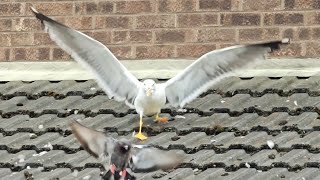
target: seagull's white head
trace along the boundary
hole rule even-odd
[[[148,80],[143,81],[143,84],[145,92],[147,96],[150,96],[154,93],[155,89],[155,84],[156,84],[154,80],[150,79],[146,79]]]

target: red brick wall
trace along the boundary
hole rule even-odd
[[[67,60],[71,58],[57,47],[42,30],[39,22],[34,18],[28,8],[32,3],[38,10],[65,24],[84,32],[105,44],[121,59],[168,58],[193,58],[211,50],[241,43],[249,43],[279,39],[285,37],[292,37],[292,43],[274,56],[291,57],[317,57],[320,53],[320,0],[94,0],[55,0],[55,2],[48,0],[0,0],[0,61],[36,60]]]

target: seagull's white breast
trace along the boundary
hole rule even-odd
[[[164,87],[156,83],[154,92],[151,96],[147,96],[142,87],[141,89],[140,87],[139,92],[134,102],[134,105],[136,109],[137,113],[143,112],[143,115],[149,116],[154,115],[158,113],[160,113],[161,109],[165,104],[166,103],[166,99]]]

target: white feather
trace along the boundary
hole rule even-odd
[[[167,98],[170,104],[175,107],[179,106],[182,107],[187,103],[191,102],[194,99],[207,90],[212,86],[220,81],[226,77],[231,76],[235,70],[246,67],[249,64],[251,64],[259,60],[264,60],[264,54],[271,49],[268,47],[239,45],[210,52],[202,56],[194,62],[183,71],[162,85],[166,88],[165,89]]]
[[[109,73],[102,69],[97,69],[97,67],[93,67],[87,63],[89,58],[92,61],[96,61],[93,63],[100,63],[94,59],[97,57],[101,57],[108,56],[111,58],[106,59],[104,63],[108,63],[108,61],[112,61],[120,67],[117,71],[123,71],[124,75],[129,80],[127,81],[131,83],[135,86],[130,86],[130,84],[122,84],[120,89],[130,92],[137,92],[141,82],[138,81],[117,59],[110,51],[110,50],[101,43],[86,35],[78,31],[69,28],[65,30],[69,30],[73,36],[78,36],[78,38],[84,38],[88,40],[88,43],[92,44],[97,47],[91,47],[102,54],[89,54],[88,59],[84,59],[77,54],[81,52],[75,51],[70,47],[63,42],[63,37],[58,37],[59,32],[54,32],[54,28],[58,29],[61,25],[50,22],[44,21],[45,26],[46,30],[49,34],[50,38],[56,42],[59,47],[60,47],[68,53],[79,63],[85,68],[89,70],[96,78],[98,83],[106,92],[109,98],[113,98],[118,101],[122,101],[126,100],[126,104],[133,108],[133,104],[127,101],[126,97],[120,95],[118,92],[114,91],[115,87],[111,87],[103,78],[102,80],[101,72],[106,74]],[[110,73],[109,76],[113,76]],[[81,43],[86,43],[85,41]]]

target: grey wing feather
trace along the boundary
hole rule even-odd
[[[146,147],[142,148],[135,148],[132,153],[131,162],[130,164],[132,171],[137,172],[149,172],[154,171],[160,169],[168,169],[176,167],[182,161],[182,157],[179,155],[175,153],[171,152],[162,151],[155,148],[149,147]]]
[[[126,69],[110,51],[110,50],[101,43],[86,35],[80,32],[55,21],[48,17],[38,12],[33,8],[31,8],[35,15],[44,25],[49,34],[51,39],[57,43],[60,47],[68,53],[78,62],[93,73],[97,80],[99,84],[106,92],[109,98],[113,98],[118,101],[126,101],[127,105],[133,107],[133,102],[135,97],[138,92],[140,82]]]
[[[72,121],[72,123],[70,123],[70,127],[74,135],[80,143],[83,148],[89,153],[96,158],[102,158],[108,156],[108,154],[112,153],[112,150],[114,146],[116,140],[110,137],[106,137],[103,133],[86,127],[82,125],[76,121]]]
[[[245,67],[249,64],[261,60],[265,59],[264,54],[278,48],[279,48],[279,44],[285,43],[289,43],[289,39],[284,39],[281,41],[277,41],[265,43],[249,45],[240,45],[213,51],[210,52],[202,56],[183,71],[165,83],[164,82],[166,96],[168,101],[171,105],[176,107],[178,106],[183,107],[187,103],[191,101],[215,84],[224,78],[231,75],[232,71],[240,69]]]

